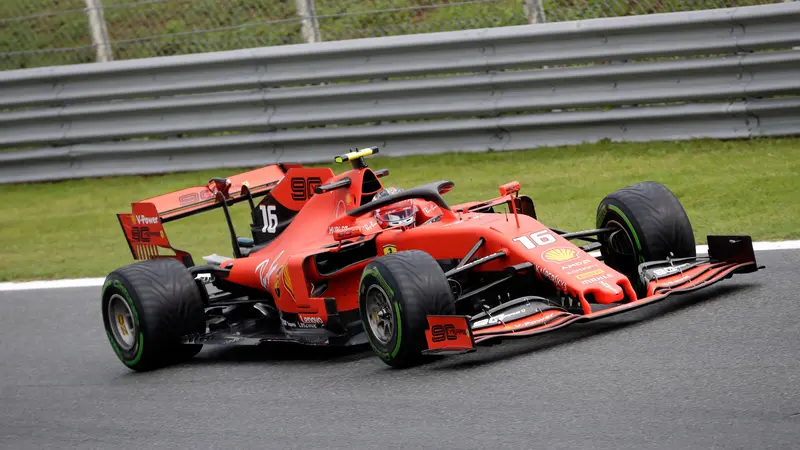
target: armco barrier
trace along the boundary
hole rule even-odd
[[[35,150],[0,150],[0,183],[257,165],[280,161],[318,162],[353,147],[377,145],[388,155],[461,151],[508,150],[600,140],[637,141],[707,137],[726,138],[796,134],[800,127],[800,72],[800,28],[800,3],[784,4],[524,26],[264,48],[229,52],[0,72],[0,147],[11,148],[39,147]]]

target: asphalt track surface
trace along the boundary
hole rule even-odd
[[[146,374],[132,373],[116,360],[104,335],[99,307],[99,288],[74,288],[0,293],[0,449],[260,448],[425,449],[455,448],[594,449],[800,449],[800,314],[798,306],[800,251],[770,251],[757,253],[757,259],[768,268],[755,274],[739,275],[703,292],[673,298],[651,307],[532,339],[510,342],[466,356],[446,359],[406,371],[391,370],[364,349],[334,353],[291,346],[262,349],[206,349],[192,362]]]

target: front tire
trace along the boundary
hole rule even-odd
[[[695,240],[693,230],[688,217],[678,198],[663,184],[656,182],[642,182],[618,190],[605,197],[598,207],[596,219],[597,228],[611,227],[618,230],[604,236],[601,240],[601,253],[607,265],[625,275],[630,279],[638,295],[646,294],[646,288],[638,276],[638,265],[645,262],[696,256]]]
[[[363,271],[359,289],[359,301],[361,320],[372,349],[386,364],[396,368],[410,367],[424,362],[425,358],[421,352],[427,348],[425,333],[428,315],[455,315],[454,297],[443,271],[433,257],[423,251],[413,250],[389,254],[372,260]]]
[[[113,271],[106,279],[102,292],[102,313],[106,333],[113,350],[123,364],[135,371],[146,371],[181,362],[194,357],[202,348],[202,344],[180,344],[180,336],[192,333],[204,334],[206,321],[204,306],[199,288],[187,269],[175,259],[165,258],[138,262]]]

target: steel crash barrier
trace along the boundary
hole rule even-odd
[[[461,151],[511,150],[603,140],[640,141],[792,135],[800,129],[800,52],[792,47],[800,45],[800,2],[772,5],[638,16],[273,47],[213,53],[0,72],[0,183],[263,165],[278,162],[321,162],[350,148],[376,146],[391,156]]]

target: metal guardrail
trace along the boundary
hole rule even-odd
[[[800,74],[800,52],[791,49],[800,43],[800,3],[582,21],[243,50],[230,52],[0,72],[0,121],[0,147],[39,149],[0,151],[0,183],[257,165],[280,161],[318,162],[351,147],[379,145],[387,155],[460,151],[508,150],[608,139],[630,141],[715,137],[724,138],[795,134],[800,127]]]

